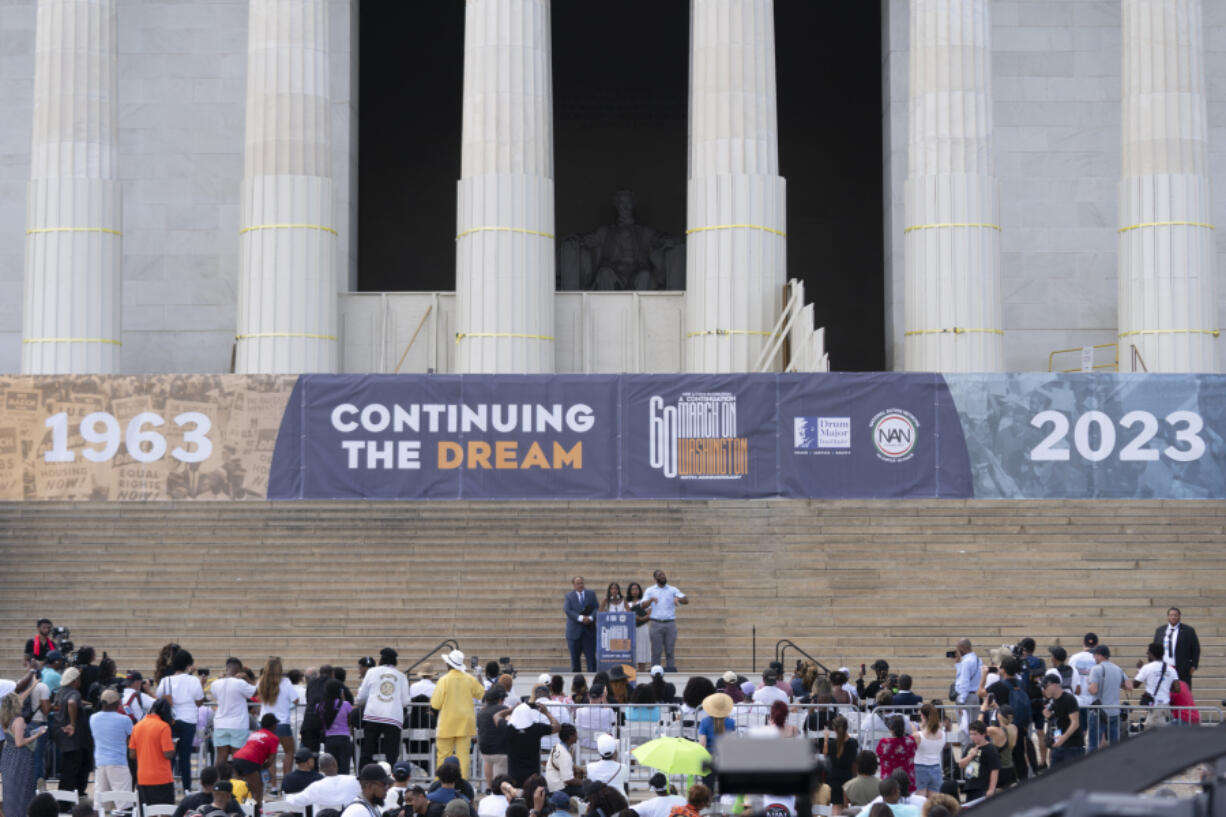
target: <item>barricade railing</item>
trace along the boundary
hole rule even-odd
[[[656,770],[640,766],[631,754],[633,749],[657,737],[681,737],[698,741],[697,727],[706,714],[676,703],[654,704],[576,704],[553,700],[546,704],[560,723],[570,723],[577,728],[578,740],[573,752],[576,766],[600,760],[595,741],[600,732],[612,734],[618,741],[618,760],[627,765],[627,782],[643,785]],[[848,736],[857,739],[858,749],[874,751],[879,741],[890,736],[890,720],[897,714],[912,722],[919,721],[921,705],[862,708],[857,704],[790,704],[786,726],[793,727],[797,737],[812,740],[820,752],[823,738],[835,739],[834,719],[841,716],[848,720]],[[411,728],[407,724],[434,724],[434,713],[426,702],[410,704],[397,758],[377,758],[392,763],[405,758],[416,767],[414,777],[433,777],[436,768],[434,728]],[[1195,713],[1200,726],[1217,726],[1226,720],[1223,708],[1211,706],[1179,707],[1120,704],[1120,739],[1126,739],[1130,724],[1142,724],[1148,719],[1158,726],[1161,722],[1183,723],[1180,713]],[[935,703],[940,713],[949,744],[957,746],[964,742],[966,724],[980,718],[980,704]],[[768,724],[770,706],[748,702],[735,705],[731,716],[739,733]],[[484,781],[483,760],[475,740],[472,744],[470,769],[464,770],[468,780]],[[355,770],[370,760],[362,751],[363,730],[359,727],[352,730]],[[210,761],[205,751],[212,729],[205,730],[199,757],[201,768]],[[297,741],[303,707],[296,704],[292,718]],[[546,757],[557,739],[553,735],[542,740],[542,758]],[[1088,706],[1081,709],[1089,715],[1116,707]]]

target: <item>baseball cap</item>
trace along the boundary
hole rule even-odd
[[[1110,658],[1111,652],[1107,645],[1096,645],[1093,650],[1092,653],[1096,655],[1101,655],[1106,658]]]
[[[650,669],[650,675],[663,677],[664,673],[663,667],[659,665],[653,665]]]
[[[603,756],[614,754],[618,747],[617,739],[605,732],[598,736],[596,741],[598,753]]]
[[[116,690],[109,688],[104,690],[103,690],[100,696],[100,701],[105,704],[119,703],[120,699],[120,695]]]
[[[358,659],[358,665],[362,667],[375,667],[375,659],[370,656],[364,656]]]
[[[658,772],[649,779],[649,787],[657,792],[661,792],[666,790],[668,786],[668,777],[662,773]]]
[[[50,650],[45,657],[45,661],[50,662],[65,660],[63,654],[58,650]]]
[[[537,683],[540,685],[549,686],[552,681],[552,676],[548,673],[542,673],[538,676]]]
[[[411,765],[405,761],[401,761],[392,766],[392,776],[398,781],[408,780],[411,775]]]
[[[1089,631],[1083,638],[1083,644],[1090,647],[1098,646],[1099,638],[1095,633]]]
[[[394,781],[380,765],[376,763],[371,763],[363,766],[358,777],[359,782],[380,782],[390,786]]]
[[[142,681],[144,680],[142,674],[138,671],[132,671],[127,674],[125,678],[126,682]]]
[[[309,748],[304,746],[297,749],[294,755],[294,759],[295,763],[302,763],[316,758],[316,753]]]
[[[736,673],[730,670],[724,673],[721,677],[724,682],[730,684],[735,684],[738,677]]]
[[[61,678],[61,686],[69,686],[80,677],[80,670],[76,667],[69,667],[63,674]]]

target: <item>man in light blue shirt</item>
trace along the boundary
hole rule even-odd
[[[96,769],[95,792],[100,793],[110,791],[132,792],[132,781],[128,764],[128,746],[134,723],[128,716],[118,712],[120,697],[116,690],[108,688],[101,693],[100,700],[103,709],[90,717],[89,724],[94,743],[94,758]]]
[[[676,638],[676,604],[689,604],[689,598],[678,589],[668,584],[667,578],[663,570],[656,570],[653,574],[657,584],[649,589],[643,595],[643,606],[649,606],[652,665],[663,665],[666,671],[672,672],[676,671],[674,654]],[[667,662],[661,660],[662,654],[667,654]]]
[[[980,703],[977,693],[981,682],[981,662],[973,651],[972,645],[969,639],[964,639],[958,642],[955,654],[957,662],[954,689],[957,703],[966,707],[962,709],[959,723],[960,731],[966,733],[971,708],[977,708]]]

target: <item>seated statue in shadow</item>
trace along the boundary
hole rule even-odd
[[[615,291],[685,290],[685,255],[684,242],[650,227],[636,223],[634,216],[635,196],[631,190],[619,190],[614,195],[612,203],[617,213],[616,223],[600,227],[592,233],[567,236],[559,242],[557,265],[558,274],[557,289],[561,291],[588,290]]]

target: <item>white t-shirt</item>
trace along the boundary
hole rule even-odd
[[[202,685],[197,677],[193,675],[183,673],[164,677],[158,685],[156,692],[159,697],[171,697],[174,717],[178,721],[190,722],[194,726],[197,722],[197,701],[203,700],[204,696]]]
[[[33,710],[32,723],[46,723],[46,716],[41,710],[41,703],[46,700],[50,700],[51,694],[49,688],[45,683],[38,681],[30,693],[30,700]]]
[[[256,694],[257,686],[248,683],[245,679],[235,676],[218,679],[211,685],[211,691],[217,702],[217,709],[213,725],[215,729],[247,729],[249,725],[248,699]]]
[[[549,793],[560,791],[565,787],[567,781],[573,779],[575,775],[573,758],[569,750],[562,744],[558,743],[553,748],[545,765],[545,777]]]
[[[667,795],[665,796],[658,796],[645,800],[634,806],[634,810],[642,817],[667,817],[673,808],[679,806],[685,806],[687,802],[686,798],[678,795]]]
[[[1082,651],[1072,656],[1068,663],[1073,669],[1072,690],[1076,697],[1080,706],[1088,706],[1092,704],[1095,696],[1089,692],[1089,676],[1096,664],[1093,654],[1087,651]]]
[[[156,699],[140,690],[129,689],[121,691],[121,710],[138,721],[142,719],[148,714]]]
[[[482,798],[479,802],[477,808],[478,817],[504,817],[506,811],[509,803],[504,795],[500,794],[491,794]]]
[[[790,701],[787,694],[777,687],[778,686],[765,686],[756,690],[753,696],[753,703],[767,707],[768,712],[775,701],[781,701],[786,704]]]
[[[14,691],[16,686],[16,682],[5,679],[0,679],[0,698]],[[3,731],[0,731],[0,744],[4,741],[5,737]]]
[[[280,724],[289,724],[291,707],[293,703],[301,700],[297,689],[287,677],[282,677],[280,681],[277,698],[274,702],[261,702],[260,718],[269,713],[274,714]]]
[[[600,705],[587,705],[578,707],[574,719],[574,723],[579,733],[581,747],[589,749],[596,749],[596,736],[603,732],[612,732],[616,721],[616,716],[611,708]]]
[[[1150,694],[1158,705],[1168,705],[1170,701],[1170,687],[1173,681],[1178,679],[1176,668],[1169,664],[1165,664],[1166,670],[1163,674],[1164,661],[1153,661],[1140,668],[1134,680],[1139,684],[1144,683],[1146,692]]]

